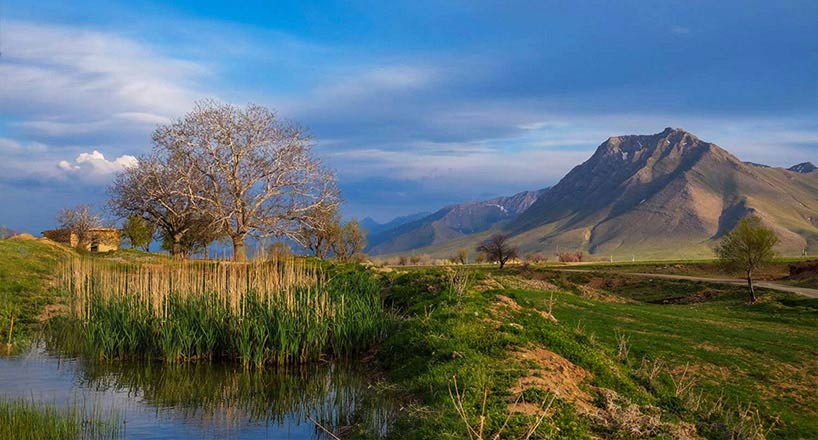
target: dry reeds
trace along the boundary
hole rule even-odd
[[[73,315],[84,325],[88,350],[104,358],[159,357],[169,361],[223,358],[237,358],[247,365],[303,363],[317,359],[324,354],[340,355],[364,349],[382,335],[385,321],[377,284],[368,272],[350,271],[328,275],[317,265],[293,258],[264,262],[242,263],[173,261],[145,264],[120,263],[90,258],[78,258],[65,263],[60,281],[71,297]]]

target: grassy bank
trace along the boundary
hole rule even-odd
[[[471,270],[469,288],[461,289],[443,269],[413,269],[391,277],[389,304],[403,312],[400,328],[382,345],[378,360],[390,378],[411,397],[398,429],[408,438],[469,438],[469,427],[483,426],[485,439],[501,431],[501,438],[524,438],[533,426],[536,438],[688,438],[735,439],[766,438],[817,438],[818,419],[815,396],[818,352],[814,343],[818,335],[818,301],[764,290],[760,304],[747,307],[743,288],[666,280],[655,281],[618,275],[509,270]]]
[[[402,311],[404,318],[399,329],[384,343],[379,352],[379,362],[390,378],[412,397],[407,404],[408,409],[396,428],[406,438],[477,438],[476,430],[482,430],[481,438],[527,438],[588,438],[592,435],[627,436],[635,429],[648,429],[672,439],[680,428],[673,421],[625,422],[617,417],[618,408],[627,407],[640,414],[651,412],[654,398],[634,381],[628,366],[616,361],[606,347],[592,340],[585,334],[551,319],[548,314],[520,306],[505,295],[502,287],[474,273],[467,289],[462,289],[442,270],[417,270],[391,277],[390,305]],[[594,421],[586,415],[598,406],[605,406]]]
[[[740,287],[667,280],[653,280],[610,274],[551,273],[541,272],[518,272],[514,277],[551,283],[558,288],[547,291],[531,288],[532,283],[508,290],[507,294],[523,304],[539,309],[547,308],[553,293],[555,317],[608,347],[616,348],[625,341],[629,350],[625,362],[633,369],[662,364],[666,372],[645,383],[666,409],[697,423],[700,432],[711,438],[730,438],[726,425],[754,421],[755,425],[770,428],[767,438],[818,438],[818,405],[813,393],[818,386],[818,300],[767,290],[761,291],[759,304],[751,306],[745,304],[746,290]],[[685,373],[690,386],[689,395],[677,396],[673,388],[673,375],[680,376]],[[713,415],[708,413],[717,402],[721,407],[721,420],[713,420]]]
[[[8,239],[0,241],[0,352],[8,351],[10,345],[10,350],[18,350],[26,347],[44,317],[58,300],[52,285],[54,284],[59,263],[71,252],[65,248],[40,241]]]
[[[0,399],[0,438],[6,439],[29,440],[75,440],[80,439],[93,440],[114,439],[119,438],[119,423],[113,415],[101,418],[96,415],[87,416],[81,407],[73,405],[65,410],[49,404],[32,403],[25,400],[8,400]]]
[[[72,316],[81,326],[87,352],[93,356],[109,359],[144,358],[160,358],[169,362],[222,359],[239,359],[244,365],[295,364],[316,361],[323,355],[344,356],[361,352],[382,338],[388,320],[381,303],[380,286],[370,272],[357,268],[327,268],[322,264],[298,259],[242,264],[219,262],[166,261],[158,264],[119,263],[92,258],[72,259],[62,270],[60,281],[71,303]]]

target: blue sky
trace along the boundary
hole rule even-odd
[[[271,2],[37,1],[4,0],[0,10],[0,224],[33,232],[52,226],[59,207],[87,202],[103,208],[106,187],[117,170],[150,149],[150,134],[156,125],[184,115],[196,100],[209,97],[239,104],[254,102],[277,109],[281,116],[309,127],[317,142],[315,153],[335,170],[346,199],[344,214],[381,220],[455,203],[550,186],[611,135],[656,133],[668,126],[684,128],[746,160],[780,166],[818,159],[818,1],[551,1]]]

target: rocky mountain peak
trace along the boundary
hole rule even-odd
[[[812,162],[805,162],[798,164],[788,168],[788,170],[804,174],[814,172],[818,169]]]

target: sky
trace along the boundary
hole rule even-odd
[[[345,200],[344,215],[386,221],[397,216],[553,185],[611,135],[658,133],[668,126],[683,128],[745,160],[781,167],[818,159],[818,3],[814,1],[502,1],[241,1],[102,1],[0,0],[0,225],[34,233],[55,226],[55,214],[62,207],[85,203],[104,210],[107,187],[117,172],[151,150],[151,131],[190,112],[195,101],[210,98],[241,105],[256,103],[275,109],[281,118],[306,126],[316,141],[314,154],[335,171]]]

